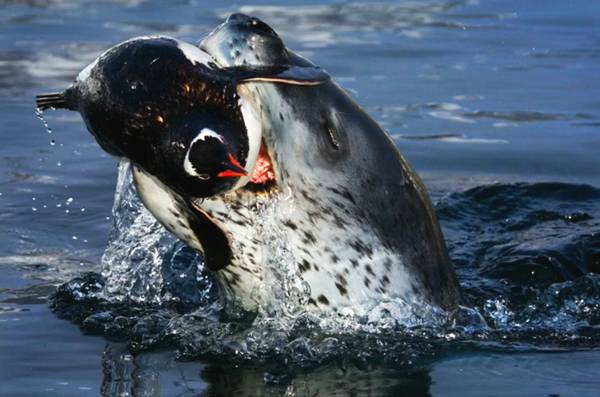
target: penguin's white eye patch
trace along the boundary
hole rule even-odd
[[[221,143],[225,143],[224,138],[219,134],[212,130],[208,128],[203,128],[199,134],[194,138],[190,144],[191,148],[195,142],[199,140],[205,141],[207,137],[211,137],[216,139],[220,141]]]
[[[202,152],[210,149],[216,141],[225,146],[225,139],[218,133],[208,128],[203,128],[197,136],[191,141],[187,152],[184,159],[184,169],[186,173],[201,180],[208,180],[212,177],[209,173],[203,172],[199,172],[197,167],[193,164],[197,165],[198,151]],[[204,153],[207,161],[213,153],[207,152],[209,153]],[[190,159],[190,156],[193,150],[197,151]],[[203,145],[206,144],[207,146],[199,148],[198,145]],[[207,141],[214,140],[211,142]]]

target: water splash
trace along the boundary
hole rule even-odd
[[[259,240],[265,242],[264,248],[266,261],[263,284],[257,289],[263,295],[260,301],[267,303],[259,308],[259,318],[266,320],[270,318],[278,318],[280,322],[285,319],[292,320],[305,311],[310,295],[310,287],[301,279],[298,267],[288,241],[285,237],[285,232],[278,221],[280,215],[279,211],[293,212],[294,208],[292,196],[280,193],[272,196],[266,197],[258,202],[254,211],[256,213],[255,226]],[[288,205],[280,205],[282,201]]]
[[[127,160],[122,160],[119,169],[113,211],[113,226],[108,245],[102,257],[102,274],[105,280],[105,291],[107,299],[118,302],[130,301],[137,303],[163,304],[175,301],[194,302],[205,301],[213,284],[204,273],[204,264],[201,259],[164,229],[138,199],[132,180],[131,165]],[[178,294],[173,292],[178,288]]]
[[[464,292],[472,305],[447,313],[423,303],[397,299],[378,302],[375,307],[349,309],[337,314],[316,314],[305,310],[309,290],[299,277],[292,251],[277,221],[281,211],[294,211],[294,202],[284,192],[254,203],[256,234],[266,243],[265,283],[257,292],[267,295],[267,303],[252,318],[229,315],[219,303],[217,290],[201,260],[195,253],[164,231],[138,200],[132,185],[129,164],[123,161],[120,169],[114,208],[114,229],[103,259],[103,276],[87,275],[64,285],[53,298],[53,307],[59,315],[77,321],[86,331],[125,338],[134,352],[161,346],[175,349],[185,357],[219,357],[239,363],[251,360],[302,367],[320,365],[332,359],[348,360],[361,365],[374,362],[402,365],[410,365],[464,345],[505,350],[554,346],[588,346],[600,342],[600,264],[600,237],[593,232],[598,228],[600,191],[592,187],[560,184],[528,184],[484,186],[444,197],[437,207]],[[267,378],[279,379],[276,367]]]

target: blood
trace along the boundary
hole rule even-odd
[[[258,158],[256,162],[250,182],[257,184],[265,184],[270,181],[274,181],[275,177],[270,157],[269,158],[268,152],[264,144],[262,144],[260,150]]]

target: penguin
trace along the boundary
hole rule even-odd
[[[128,158],[139,167],[167,183],[170,188],[183,195],[191,197],[207,197],[228,191],[248,183],[260,150],[260,138],[246,127],[241,111],[240,98],[236,91],[239,84],[251,81],[273,81],[291,84],[318,84],[328,76],[316,66],[303,75],[296,76],[286,67],[244,68],[219,68],[208,54],[189,44],[172,38],[158,36],[135,38],[114,46],[85,68],[64,92],[38,95],[35,102],[40,110],[63,108],[80,112],[89,130],[103,149],[114,156]]]

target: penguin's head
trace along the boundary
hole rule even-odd
[[[223,179],[232,178],[238,178],[246,176],[248,173],[235,157],[231,150],[229,145],[224,137],[208,128],[204,128],[192,141],[186,154],[184,160],[184,169],[187,174],[205,183],[220,184]]]

